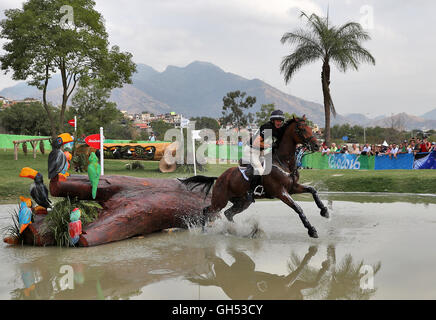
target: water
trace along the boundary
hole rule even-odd
[[[424,195],[324,194],[320,197],[329,206],[331,219],[322,218],[315,204],[306,196],[297,197],[309,221],[318,229],[319,239],[309,238],[297,215],[283,203],[276,201],[258,201],[246,211],[236,216],[234,225],[223,219],[215,221],[203,233],[200,228],[194,226],[187,230],[156,233],[123,241],[90,248],[16,247],[0,244],[0,299],[338,299],[436,299],[436,257],[434,250],[436,239],[436,198]],[[16,206],[0,206],[0,228],[10,224],[9,212]]]

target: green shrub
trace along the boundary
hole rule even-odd
[[[97,219],[98,215],[98,209],[102,209],[98,203],[91,201],[80,201],[76,199],[72,200],[68,197],[55,203],[51,211],[49,211],[44,221],[42,228],[42,233],[43,235],[48,232],[53,234],[55,240],[55,244],[62,247],[68,247],[72,245],[69,238],[68,225],[70,221],[70,214],[73,209],[78,208],[81,210],[81,217],[82,227],[84,227],[91,222]]]
[[[139,161],[135,161],[132,163],[126,164],[126,169],[129,170],[144,170],[144,165]]]

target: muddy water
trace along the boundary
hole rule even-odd
[[[436,299],[436,197],[415,195],[325,194],[320,197],[330,207],[331,219],[321,218],[314,203],[307,197],[299,197],[299,202],[309,220],[318,229],[319,239],[309,238],[297,215],[283,203],[276,201],[258,201],[245,212],[235,217],[235,225],[220,219],[210,225],[204,234],[196,226],[188,230],[156,233],[147,236],[91,248],[15,247],[0,244],[0,299],[383,299]],[[15,206],[0,206],[0,228],[10,224],[9,213]]]

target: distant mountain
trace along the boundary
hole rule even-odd
[[[118,108],[133,113],[139,113],[143,111],[149,111],[155,113],[163,113],[174,111],[187,117],[194,116],[206,116],[217,117],[221,116],[222,104],[222,99],[228,92],[238,90],[244,91],[249,95],[256,97],[257,102],[250,112],[258,112],[262,104],[274,103],[277,107],[285,112],[294,113],[301,115],[305,114],[309,119],[322,126],[324,122],[324,109],[320,104],[302,99],[285,93],[258,79],[250,80],[229,72],[224,71],[216,65],[206,62],[196,61],[184,67],[168,66],[163,72],[159,72],[149,66],[142,64],[137,64],[137,71],[132,78],[132,84],[128,84],[119,89],[114,89],[111,95],[111,100],[117,103]],[[26,97],[41,98],[41,92],[23,82],[12,87],[1,90],[0,95],[13,99],[22,99]],[[61,103],[61,82],[58,74],[49,83],[48,100],[57,105]],[[344,123],[348,120],[339,114],[336,118],[332,118],[332,124]]]
[[[346,114],[345,116],[351,125],[352,124],[364,126],[371,122],[371,119],[362,114],[357,113],[354,113],[350,114]]]
[[[430,120],[436,120],[436,108],[422,115],[421,118],[422,118]]]
[[[421,117],[415,116],[404,113],[401,113],[379,119],[373,119],[366,125],[374,127],[376,126],[385,127],[392,127],[400,129],[411,130],[419,129],[424,130],[436,129],[436,120],[428,120]]]
[[[222,104],[222,99],[228,92],[237,90],[244,91],[251,96],[255,96],[257,101],[253,108],[250,112],[254,113],[260,110],[262,104],[274,103],[276,107],[284,111],[302,116],[304,114],[311,120],[320,126],[324,127],[324,107],[320,104],[302,99],[285,93],[258,79],[250,80],[240,76],[223,70],[214,64],[207,62],[195,61],[184,67],[168,66],[163,72],[159,72],[151,67],[144,64],[137,64],[137,71],[132,78],[132,84],[127,84],[122,88],[112,90],[110,99],[115,102],[120,110],[125,110],[131,113],[140,113],[144,111],[155,113],[166,113],[172,111],[182,114],[186,117],[197,116],[206,116],[217,117],[221,116]],[[349,123],[353,125],[379,126],[388,126],[389,117],[379,117],[372,120],[361,114],[354,113],[344,116],[339,114],[335,117],[331,117],[331,125]],[[405,127],[412,129],[422,129],[435,128],[436,109],[421,117],[416,117],[404,114],[399,116]],[[41,99],[41,92],[23,82],[12,87],[1,90],[0,95],[12,99],[37,98]],[[59,75],[55,75],[49,83],[48,94],[48,100],[58,106],[61,102],[61,83]]]

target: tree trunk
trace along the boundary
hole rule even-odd
[[[93,246],[129,238],[138,235],[147,234],[169,228],[178,227],[184,228],[188,227],[190,221],[197,219],[204,208],[210,205],[210,196],[204,200],[204,194],[197,189],[190,191],[177,179],[162,179],[140,178],[124,176],[101,176],[95,200],[104,208],[100,210],[97,220],[85,226],[79,240],[79,246]],[[61,182],[56,177],[50,181],[50,194],[55,197],[76,197],[80,200],[92,200],[91,185],[86,175],[71,175],[67,181]],[[54,244],[54,237],[50,234],[41,235],[41,229],[44,220],[39,217],[23,233],[26,244],[41,246]]]
[[[67,94],[68,90],[67,76],[66,73],[65,62],[66,61],[62,60],[61,69],[61,74],[63,90],[62,101],[61,110],[60,108],[59,125],[59,129],[61,133],[64,131],[64,116],[67,102],[68,98]]]
[[[46,66],[44,86],[43,89],[43,106],[46,110],[51,127],[51,135],[53,139],[55,139],[57,135],[56,128],[55,120],[52,115],[49,106],[48,107],[46,96],[48,83],[49,77],[49,65],[47,64]]]
[[[321,78],[322,82],[322,87],[324,100],[325,122],[324,138],[327,145],[330,143],[330,124],[331,104],[331,100],[329,88],[330,80],[330,67],[328,61],[328,59],[325,59],[322,68]]]

